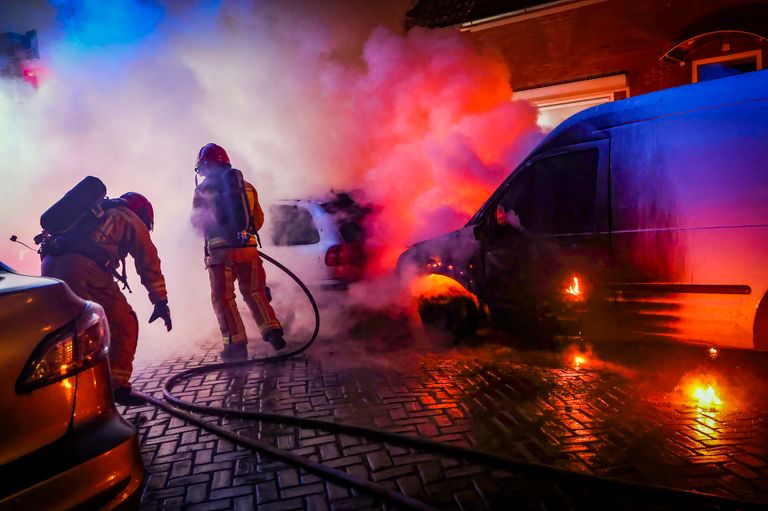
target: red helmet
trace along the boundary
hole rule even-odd
[[[213,143],[209,143],[202,147],[199,152],[195,168],[198,173],[201,173],[201,167],[232,167],[228,156],[225,150],[220,146]]]
[[[126,206],[138,216],[145,224],[150,231],[153,231],[154,221],[154,211],[151,203],[147,198],[140,194],[135,192],[128,192],[119,197],[126,202]]]

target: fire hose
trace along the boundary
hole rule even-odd
[[[385,430],[292,415],[199,405],[174,395],[174,387],[193,377],[223,370],[283,362],[306,351],[316,341],[320,327],[319,308],[310,290],[293,272],[276,260],[260,251],[261,257],[288,275],[304,291],[313,310],[315,322],[314,330],[306,342],[293,351],[275,356],[198,366],[178,373],[167,380],[163,388],[163,400],[138,391],[133,392],[148,402],[172,415],[220,436],[238,445],[282,461],[333,482],[350,487],[403,509],[434,510],[430,505],[371,481],[355,477],[343,471],[297,455],[263,441],[248,438],[206,420],[191,412],[210,416],[242,419],[314,429],[360,437],[364,439],[426,452],[474,463],[508,473],[520,473],[582,486],[591,485],[614,491],[627,499],[634,498],[646,501],[653,497],[665,504],[676,504],[680,506],[709,505],[726,509],[765,509],[763,504],[723,496],[570,471],[545,464],[519,460],[461,446],[389,432]]]

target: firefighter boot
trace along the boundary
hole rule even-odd
[[[223,361],[227,362],[242,361],[248,359],[247,346],[247,342],[240,342],[238,343],[231,343],[225,344],[224,349],[220,353],[220,357]]]
[[[272,329],[265,333],[263,337],[265,341],[272,345],[273,348],[278,351],[286,347],[286,343],[283,337],[283,331],[280,327],[276,329]]]
[[[125,406],[140,406],[146,404],[146,401],[138,395],[132,393],[132,390],[130,386],[122,386],[115,388],[113,393],[114,401],[118,404]]]

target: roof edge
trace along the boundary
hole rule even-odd
[[[531,19],[576,9],[606,2],[610,0],[556,0],[544,4],[516,10],[476,20],[469,21],[454,25],[452,26],[464,32],[475,32],[519,22]]]

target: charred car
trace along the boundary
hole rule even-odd
[[[475,295],[497,325],[520,331],[581,334],[589,339],[670,340],[732,348],[768,350],[768,266],[763,263],[768,252],[768,70],[670,89],[593,107],[575,115],[553,130],[521,163],[461,230],[414,245],[400,256],[399,271],[450,276]]]

